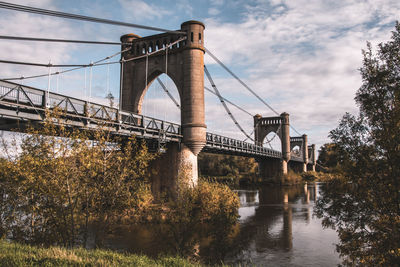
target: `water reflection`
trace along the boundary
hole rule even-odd
[[[258,266],[270,265],[275,266],[305,266],[334,266],[340,262],[333,243],[337,242],[337,237],[335,231],[328,229],[323,229],[318,219],[312,217],[312,213],[315,201],[318,196],[318,184],[307,184],[303,186],[279,187],[266,187],[252,191],[238,191],[241,201],[240,216],[240,231],[234,238],[231,251],[225,259],[226,263],[254,264]]]
[[[336,232],[330,229],[322,229],[321,220],[313,217],[313,209],[320,185],[309,184],[289,187],[264,187],[257,190],[238,190],[241,206],[239,210],[240,219],[233,233],[226,238],[212,241],[209,236],[201,236],[201,231],[192,230],[194,236],[187,236],[191,243],[196,254],[205,262],[217,263],[223,261],[228,264],[234,264],[264,266],[335,266],[341,262],[335,251],[334,243],[338,241]],[[123,226],[105,239],[106,247],[137,253],[144,253],[151,256],[157,256],[158,254],[173,253],[173,240],[168,239],[169,234],[158,226],[144,225],[137,226]]]

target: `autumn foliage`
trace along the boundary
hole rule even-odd
[[[57,244],[67,246],[86,245],[87,239],[90,229],[105,230],[92,225],[110,225],[125,216],[132,216],[140,212],[146,204],[152,201],[149,183],[147,166],[154,156],[148,152],[145,144],[138,142],[133,138],[126,139],[123,146],[103,125],[90,132],[76,129],[66,128],[56,112],[48,115],[43,125],[36,127],[30,127],[22,138],[13,142],[3,142],[3,148],[7,156],[0,161],[0,206],[1,216],[0,227],[3,235],[15,240],[31,243],[46,244]]]

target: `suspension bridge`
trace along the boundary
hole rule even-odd
[[[113,134],[127,137],[132,135],[146,139],[148,143],[164,152],[151,166],[160,174],[153,178],[153,186],[156,191],[173,190],[177,178],[183,174],[195,185],[198,178],[197,157],[200,152],[234,155],[255,158],[259,165],[259,174],[263,179],[282,182],[289,169],[299,172],[315,169],[316,162],[315,153],[315,145],[308,145],[307,135],[301,135],[290,125],[289,114],[277,112],[204,46],[204,24],[198,21],[188,21],[181,24],[180,30],[170,31],[151,27],[147,27],[164,33],[143,37],[133,34],[122,35],[121,42],[88,42],[95,43],[121,45],[121,51],[98,61],[80,65],[54,65],[0,60],[0,63],[30,65],[50,68],[47,74],[22,77],[0,79],[0,130],[16,129],[27,123],[42,123],[46,116],[46,110],[57,108],[63,110],[62,120],[65,125],[88,130],[93,129],[106,122]],[[39,77],[52,76],[65,72],[110,64],[120,64],[120,94],[118,108],[93,102],[87,99],[76,98],[49,91],[50,86],[45,90],[16,83],[15,80],[31,79]],[[227,103],[249,114],[246,110],[221,95],[208,69],[204,64],[204,54],[208,54],[251,93],[274,113],[274,117],[263,117],[257,114],[253,116],[254,128],[252,133],[247,133],[232,113]],[[247,137],[244,141],[206,131],[204,93],[206,89],[216,95],[234,124]],[[142,109],[144,97],[150,85],[156,80],[177,107],[181,109],[181,124],[142,115]],[[97,21],[89,17],[74,17],[70,14],[39,9],[29,8],[0,2],[0,7],[26,12],[113,24],[120,23],[113,21]],[[180,100],[175,99],[158,77],[164,73],[172,79],[178,91]],[[281,152],[264,146],[266,137],[272,131],[281,141]],[[34,38],[21,38],[29,41],[70,42],[83,42],[85,41]],[[50,72],[53,67],[68,68],[62,71]],[[205,77],[210,81],[212,89],[204,86]],[[0,39],[17,39],[22,37],[0,36]],[[290,128],[297,132],[298,136],[291,136]],[[299,153],[293,153],[293,147],[299,147]],[[129,24],[124,26],[139,27],[140,25]],[[119,55],[120,60],[110,61]]]

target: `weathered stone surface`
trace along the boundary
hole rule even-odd
[[[143,100],[147,90],[156,77],[163,73],[167,74],[174,82],[179,92],[181,104],[181,120],[183,139],[183,145],[180,152],[175,151],[167,154],[163,157],[179,157],[179,164],[171,160],[164,159],[165,164],[170,163],[169,167],[176,170],[167,173],[171,177],[176,177],[184,171],[191,179],[193,185],[197,184],[198,173],[197,168],[197,156],[206,143],[206,135],[204,93],[204,24],[197,21],[188,21],[181,25],[181,31],[187,34],[165,33],[141,38],[132,34],[125,35],[120,38],[123,43],[132,43],[132,51],[122,53],[123,60],[128,61],[122,64],[121,87],[121,106],[122,110],[141,113]],[[167,51],[161,51],[156,54],[146,57],[146,52],[158,51],[164,46],[177,40],[185,35],[188,39],[180,42]],[[125,49],[128,45],[124,44],[121,49]],[[142,58],[129,61],[136,57]]]

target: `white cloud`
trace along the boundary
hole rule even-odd
[[[224,4],[224,0],[214,0],[210,2],[212,3],[210,4],[217,6],[222,6]]]
[[[361,49],[365,48],[367,39],[375,43],[389,39],[400,8],[400,1],[356,1],[336,2],[300,0],[298,1],[271,1],[272,5],[286,6],[284,10],[265,10],[265,3],[250,7],[244,20],[240,23],[224,23],[212,18],[206,20],[206,47],[216,54],[222,61],[233,68],[260,95],[279,111],[288,111],[291,115],[291,122],[299,131],[308,133],[311,140],[319,145],[327,141],[328,130],[335,128],[339,119],[345,111],[357,112],[353,98],[356,91],[362,83],[358,70],[362,63]],[[223,89],[227,98],[231,95],[237,96],[246,90],[238,84],[233,87],[233,83],[216,79],[217,83],[230,85],[231,90]],[[258,107],[260,114],[272,115],[261,102],[254,101],[253,106]],[[206,56],[206,64],[214,64],[213,60]],[[232,124],[228,129],[235,129]]]
[[[220,10],[219,9],[215,7],[212,7],[208,9],[208,14],[212,16],[218,15],[220,12]]]
[[[357,69],[362,65],[361,49],[365,47],[365,43],[368,39],[374,44],[389,39],[394,20],[398,19],[400,4],[398,0],[367,1],[355,0],[344,1],[304,0],[289,1],[281,0],[231,1],[212,1],[204,10],[212,17],[205,20],[206,28],[205,36],[206,46],[210,50],[247,82],[255,91],[281,112],[286,111],[290,113],[292,123],[299,131],[308,133],[311,140],[319,145],[327,141],[328,131],[336,126],[339,119],[345,111],[357,111],[352,97],[362,82]],[[96,24],[85,23],[79,24],[72,21],[4,10],[0,10],[0,34],[9,35],[94,40],[116,38],[127,30]],[[73,54],[77,49],[77,45],[9,41],[1,40],[0,45],[0,56],[4,59],[47,63],[51,59],[52,63],[87,62],[86,53]],[[155,3],[141,0],[119,0],[122,12],[131,21],[150,21],[171,15],[175,18],[183,14],[199,14],[190,4],[189,0],[178,0],[173,10],[161,7]],[[254,114],[273,115],[235,80],[218,75],[214,79],[222,94]],[[208,130],[244,140],[243,135],[237,130],[215,96],[206,92],[206,117]],[[80,71],[65,75],[62,80],[74,85],[67,92],[77,96],[82,95],[84,72]],[[0,78],[12,75],[40,74],[48,70],[26,67],[2,66]],[[223,5],[243,8],[229,23],[222,23],[219,12]],[[56,9],[53,0],[15,0],[16,3],[51,9]],[[252,118],[232,107],[232,110],[249,133],[252,129]],[[93,53],[96,59],[111,54],[96,47]],[[85,10],[88,16],[97,16],[95,10],[103,10],[99,5],[92,10]],[[116,65],[115,77],[116,93],[118,90],[118,65]],[[206,55],[206,65],[215,64]],[[157,106],[161,102],[149,101]],[[78,4],[76,13],[82,7]],[[104,90],[104,84],[99,90]],[[43,78],[44,89],[46,82]]]
[[[157,18],[161,18],[165,15],[171,14],[171,12],[158,6],[159,5],[149,4],[144,1],[140,0],[118,0],[121,6],[127,17],[132,18],[136,21],[140,21],[144,19],[148,20],[151,19]]]
[[[73,39],[77,35],[70,25],[64,21],[56,18],[36,15],[8,10],[1,10],[0,23],[0,32],[2,35],[50,38],[69,38]],[[74,49],[74,45],[63,43],[52,43],[21,41],[15,41],[1,40],[0,44],[1,58],[7,60],[31,62],[46,63],[50,61],[54,64],[59,64],[67,62],[70,58],[70,54]],[[48,71],[44,68],[10,65],[3,66],[0,78],[23,75],[40,74]],[[51,1],[35,1],[35,7],[45,6],[47,8],[52,8]],[[28,4],[33,1],[18,1],[22,4]]]

